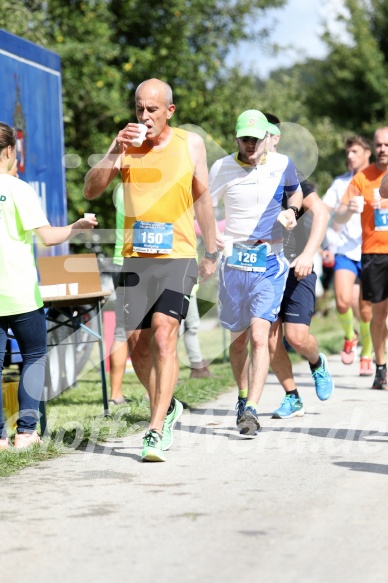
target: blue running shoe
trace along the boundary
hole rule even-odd
[[[249,406],[245,408],[243,413],[238,423],[238,427],[241,435],[250,436],[254,436],[259,429],[260,429],[260,425],[258,417],[256,410],[252,407]]]
[[[279,408],[273,412],[272,418],[277,419],[283,419],[290,418],[296,416],[300,417],[304,415],[303,403],[301,397],[298,398],[294,395],[286,394]]]
[[[320,367],[312,372],[312,376],[314,380],[316,393],[319,399],[323,401],[329,399],[334,391],[335,385],[333,380],[328,370],[327,363],[327,359],[323,353],[319,353],[320,358],[322,363]]]
[[[237,413],[236,424],[238,427],[239,422],[244,411],[246,406],[247,398],[239,397],[238,396],[238,400],[235,409],[236,407]]]

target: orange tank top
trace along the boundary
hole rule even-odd
[[[194,167],[188,147],[188,132],[174,127],[171,140],[165,148],[154,150],[145,143],[139,148],[131,146],[124,153],[122,163],[122,177],[124,189],[125,219],[123,257],[181,258],[196,258],[196,237],[194,229],[194,220],[192,186]],[[154,248],[159,246],[157,253]]]
[[[362,235],[362,254],[384,254],[388,253],[388,230],[377,230],[375,226],[374,210],[371,205],[373,198],[373,190],[380,187],[382,179],[385,175],[385,171],[379,170],[373,163],[354,176],[341,201],[343,204],[347,205],[350,199],[357,195],[363,195],[365,202],[364,209],[361,215]]]

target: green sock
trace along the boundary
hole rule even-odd
[[[370,322],[365,322],[361,320],[360,323],[360,338],[362,345],[361,357],[371,357],[373,349],[372,341],[370,333]]]
[[[344,331],[345,335],[345,339],[349,340],[353,340],[354,336],[353,313],[352,308],[349,308],[344,314],[340,314],[336,309],[336,313],[340,324]]]
[[[252,401],[247,401],[246,406],[247,407],[252,407],[256,412],[257,410],[257,403],[256,403]]]
[[[247,398],[248,394],[248,389],[243,389],[245,390],[239,390],[238,393],[238,397],[241,398]]]

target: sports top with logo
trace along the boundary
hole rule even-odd
[[[210,171],[209,180],[213,206],[217,206],[218,202],[223,198],[225,209],[225,216],[226,222],[225,235],[233,236],[235,242],[264,240],[265,241],[282,240],[282,226],[276,219],[282,208],[283,192],[290,195],[300,188],[295,167],[292,161],[285,155],[269,152],[264,163],[256,166],[248,165],[240,162],[237,157],[237,153],[227,156],[215,162]]]
[[[0,312],[0,316],[16,315],[33,311],[43,306],[39,290],[32,243],[32,230],[49,224],[47,219],[40,205],[39,199],[35,191],[25,182],[7,174],[0,174]]]
[[[290,195],[300,190],[296,170],[291,160],[284,155],[269,152],[261,165],[253,166],[240,163],[236,154],[225,157],[214,164],[210,172],[210,188],[214,207],[223,198],[226,222],[225,234],[234,238],[232,257],[222,259],[220,265],[219,292],[220,319],[222,326],[233,332],[239,332],[246,329],[250,326],[252,318],[260,318],[273,322],[277,317],[288,271],[288,263],[283,254],[282,227],[277,218],[282,208],[283,192]],[[245,266],[245,251],[239,247],[248,244],[250,260]],[[268,244],[254,244],[264,241]]]
[[[361,214],[362,236],[362,254],[388,254],[388,220],[387,209],[382,209],[376,213],[370,203],[374,200],[374,189],[379,188],[385,171],[379,170],[375,164],[371,164],[363,170],[356,174],[353,178],[341,201],[346,206],[350,199],[360,194],[364,197],[365,203],[364,209]],[[378,218],[382,219],[382,229],[377,223]],[[384,220],[386,224],[384,229]]]
[[[188,131],[172,128],[173,132],[170,142],[166,147],[159,149],[150,148],[145,140],[140,148],[129,147],[123,155],[122,162],[122,176],[124,187],[125,221],[125,235],[123,251],[123,257],[144,257],[160,259],[196,258],[196,237],[194,229],[192,182],[194,169],[188,146]]]

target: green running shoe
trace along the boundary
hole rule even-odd
[[[164,452],[169,449],[173,443],[173,430],[177,422],[180,418],[182,414],[183,410],[183,406],[181,402],[174,398],[174,407],[172,411],[168,414],[166,416],[163,427],[162,434],[162,443],[161,447]]]
[[[143,441],[143,448],[141,456],[143,461],[158,462],[162,462],[167,461],[163,453],[161,446],[162,441],[162,437],[156,430],[150,429],[145,435]]]

